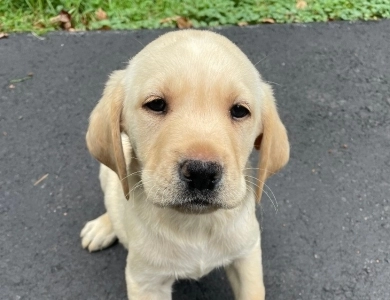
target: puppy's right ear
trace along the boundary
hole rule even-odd
[[[127,199],[129,198],[129,188],[125,161],[121,139],[121,124],[124,96],[124,88],[121,82],[125,72],[124,69],[113,73],[110,77],[107,83],[101,99],[92,112],[86,137],[87,146],[91,154],[100,162],[116,172],[121,182],[124,194]]]

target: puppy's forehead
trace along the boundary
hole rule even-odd
[[[160,37],[149,44],[139,53],[140,59],[142,56],[159,61],[163,53],[163,57],[169,57],[178,59],[181,57],[207,58],[207,56],[216,56],[212,58],[220,58],[220,62],[227,59],[231,61],[231,63],[238,62],[251,64],[243,52],[229,40],[222,35],[208,31],[190,30],[183,31],[177,31],[168,33]]]
[[[249,91],[252,93],[257,93],[260,87],[260,75],[250,61],[242,51],[230,41],[226,38],[218,34],[207,31],[185,30],[168,33],[162,36],[149,44],[139,53],[134,57],[130,63],[129,74],[133,81],[129,85],[138,87],[142,86],[145,91],[145,84],[151,88],[155,87],[170,86],[173,82],[178,86],[183,82],[191,82],[195,87],[201,85],[206,87],[221,86],[226,85],[227,92],[234,90],[239,91]]]

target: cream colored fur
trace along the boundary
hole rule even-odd
[[[98,218],[87,223],[81,232],[82,246],[90,251],[102,250],[118,239],[128,250],[126,277],[128,298],[132,300],[171,299],[171,287],[174,281],[181,278],[198,279],[217,267],[224,266],[237,300],[265,299],[262,268],[259,225],[255,214],[256,198],[259,202],[264,180],[288,163],[289,147],[286,131],[279,118],[271,88],[263,82],[257,71],[244,54],[232,42],[217,34],[206,31],[187,30],[165,34],[147,46],[131,60],[128,67],[124,70],[114,72],[107,84],[103,97],[92,113],[86,140],[90,151],[101,163],[100,178],[107,212]],[[193,212],[173,208],[179,203],[178,188],[181,184],[177,174],[178,165],[184,158],[219,162],[223,167],[223,176],[214,200],[219,205],[217,210]],[[248,158],[254,146],[260,150],[258,181],[248,176]],[[165,114],[157,114],[145,108],[145,104],[156,99],[164,99],[169,106]],[[232,118],[229,111],[236,104],[243,105],[250,111],[250,115],[239,120]]]

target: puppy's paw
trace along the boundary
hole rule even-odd
[[[82,230],[80,235],[82,242],[82,247],[87,249],[91,252],[101,250],[109,246],[116,241],[116,236],[113,229],[112,224],[107,213],[105,213],[99,217],[87,223]]]

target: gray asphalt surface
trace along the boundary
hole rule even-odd
[[[390,66],[390,20],[372,23],[343,23],[296,25],[272,25],[244,28],[232,27],[215,30],[237,43],[256,65],[265,79],[273,83],[282,118],[289,132],[292,152],[289,165],[268,182],[278,201],[277,213],[268,197],[263,197],[259,216],[262,226],[263,263],[268,300],[363,299],[390,300]],[[98,165],[87,152],[84,139],[89,114],[100,96],[109,72],[120,68],[147,43],[164,31],[132,31],[128,32],[52,33],[41,40],[29,34],[19,34],[0,41],[0,299],[126,299],[124,271],[126,251],[118,244],[102,252],[90,254],[80,247],[79,232],[86,221],[95,218],[104,211],[102,196],[98,183]],[[173,299],[233,299],[224,271],[218,269],[199,281],[180,281],[174,287]],[[35,75],[31,79],[10,85],[10,80],[24,77],[31,72]],[[37,185],[33,184],[45,174],[49,175]]]

